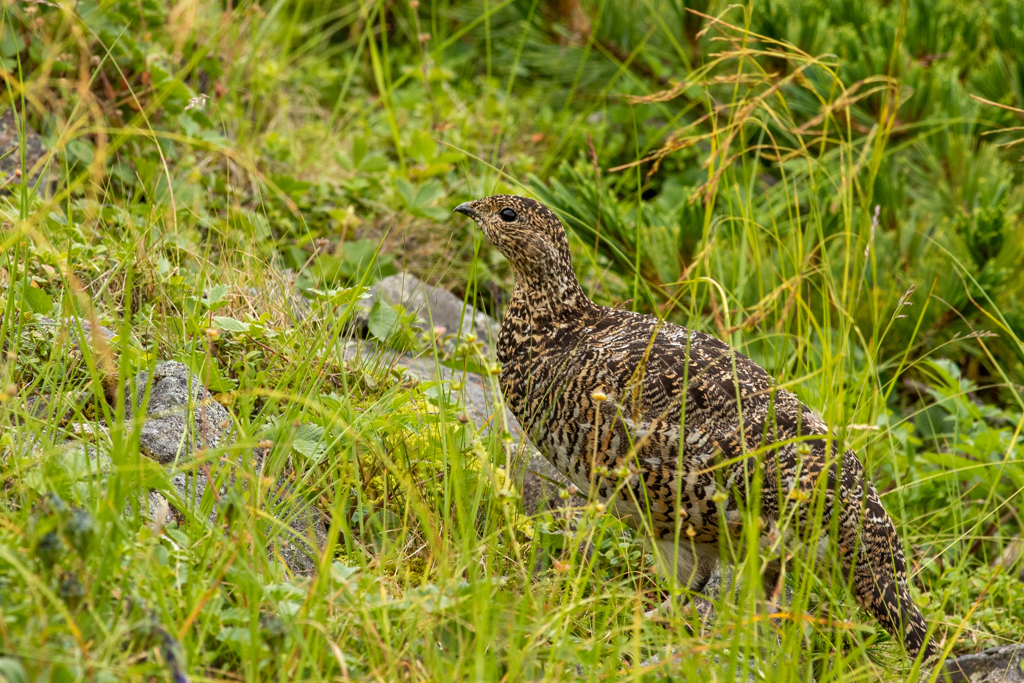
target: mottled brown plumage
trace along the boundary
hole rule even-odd
[[[717,338],[642,314],[599,306],[590,301],[577,283],[563,227],[553,212],[531,199],[503,194],[462,204],[455,210],[471,216],[512,265],[516,286],[496,345],[506,403],[541,452],[577,486],[612,505],[615,512],[653,535],[665,568],[674,569],[680,582],[699,592],[716,569],[723,534],[737,535],[754,490],[760,490],[761,539],[764,552],[777,551],[780,525],[800,538],[827,538],[832,519],[838,522],[837,549],[857,600],[891,633],[903,641],[910,655],[934,656],[935,645],[926,639],[926,624],[907,589],[904,557],[897,533],[854,452],[840,454],[823,421],[790,392],[776,387],[769,374]],[[779,564],[768,562],[765,583],[768,591],[774,590]]]

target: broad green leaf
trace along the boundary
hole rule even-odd
[[[0,679],[9,683],[28,683],[28,676],[19,660],[11,657],[0,657]],[[338,565],[338,563],[333,564]]]
[[[400,317],[397,307],[376,302],[370,312],[368,323],[368,327],[370,334],[381,341],[386,342],[401,330]]]
[[[26,282],[22,281],[21,286],[21,294],[20,301],[22,310],[26,310],[43,315],[49,314],[52,310],[53,302],[45,291],[39,288],[31,286]]]
[[[207,292],[207,296],[205,302],[208,307],[212,307],[213,305],[222,301],[228,293],[230,289],[227,285],[220,284],[213,287]]]
[[[318,441],[303,439],[294,439],[292,442],[292,448],[299,453],[309,458],[315,458],[322,450],[322,444]]]
[[[359,136],[353,140],[352,159],[354,167],[359,168],[367,153],[367,145],[365,137]]]
[[[242,322],[230,317],[224,316],[213,316],[213,323],[216,328],[224,331],[236,333],[245,333],[250,331],[250,324]]]
[[[395,179],[396,187],[406,206],[411,209],[416,206],[416,190],[409,181],[402,177],[398,177]]]

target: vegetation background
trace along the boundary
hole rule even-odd
[[[0,2],[0,109],[8,109],[0,266],[0,676],[10,681],[214,680],[711,680],[918,680],[899,648],[854,603],[837,570],[793,550],[786,608],[768,621],[752,580],[716,598],[718,617],[702,635],[694,613],[674,613],[656,623],[641,615],[675,587],[654,575],[649,547],[596,507],[525,517],[507,476],[507,433],[463,424],[458,383],[412,383],[380,354],[351,361],[353,304],[374,279],[405,268],[499,318],[512,287],[508,265],[468,222],[449,214],[458,202],[498,192],[530,194],[557,210],[569,228],[577,271],[589,294],[716,334],[756,360],[822,415],[865,462],[905,543],[915,597],[950,656],[1021,641],[1024,634],[1022,563],[1024,335],[1024,0],[890,0],[585,0],[381,1],[20,0]],[[173,494],[168,473],[139,454],[138,422],[124,417],[127,380],[167,358],[189,364],[232,413],[236,441],[201,454],[188,468],[238,462],[260,442],[272,447],[262,472],[244,463],[237,475],[253,484],[225,504],[211,489],[183,524],[153,525],[139,510],[149,488]],[[315,579],[292,575],[266,548],[285,531],[261,511],[261,483],[282,475],[329,515],[330,533]],[[450,353],[410,330],[404,311],[378,310],[368,332],[378,345],[424,353],[453,368],[495,370],[481,343]],[[99,322],[118,333],[108,347],[67,350],[54,319]],[[109,468],[65,442],[74,436],[109,459]],[[738,576],[755,576],[759,563],[738,549]],[[30,130],[38,131],[46,152],[34,153]]]

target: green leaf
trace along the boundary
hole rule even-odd
[[[444,189],[440,182],[434,178],[421,184],[417,191],[416,197],[418,206],[425,207],[440,198],[445,194]]]
[[[336,581],[344,581],[356,574],[360,568],[347,566],[338,561],[334,561],[331,566],[331,576]]]
[[[220,330],[235,333],[246,333],[250,331],[250,324],[242,322],[230,317],[224,316],[213,316],[213,325]]]
[[[315,259],[312,267],[319,271],[319,276],[326,284],[348,280],[364,272],[373,265],[379,268],[381,277],[390,274],[384,266],[393,259],[393,255],[378,254],[378,241],[371,239],[360,239],[352,241],[345,242],[341,250],[343,256],[329,255],[320,256]]]
[[[249,627],[230,627],[222,628],[216,635],[217,639],[223,642],[230,642],[245,646],[249,645],[251,641],[251,635]]]
[[[445,195],[444,187],[437,179],[431,179],[415,187],[406,179],[400,177],[396,179],[396,187],[408,210],[415,215],[426,217],[436,220],[442,220],[448,217],[448,211],[430,205]]]
[[[365,137],[359,136],[353,140],[352,157],[354,167],[359,168],[367,153],[367,145]]]
[[[441,222],[449,218],[449,210],[438,207],[429,207],[421,209],[423,215],[437,222]]]
[[[23,49],[24,45],[22,41],[9,24],[5,21],[0,27],[0,56],[7,58],[11,58]]]
[[[323,441],[324,429],[318,425],[312,424],[305,424],[296,429],[292,442],[292,448],[299,453],[311,459],[315,458],[323,452],[325,448]]]
[[[327,290],[318,289],[311,289],[307,292],[316,299],[325,301],[332,306],[337,306],[350,303],[356,299],[360,298],[367,288],[365,287],[350,287],[346,288],[326,289]]]
[[[298,439],[309,440],[316,442],[322,439],[324,432],[324,428],[318,425],[312,424],[304,424],[297,428],[295,433],[294,438]]]
[[[53,668],[49,678],[50,683],[73,683],[77,678],[76,672],[67,666],[62,664],[58,664]]]
[[[0,657],[0,679],[8,683],[28,683],[28,676],[19,660],[9,657]]]
[[[295,439],[292,443],[292,449],[308,458],[315,458],[322,450],[322,444],[318,441],[303,439]]]
[[[343,246],[344,260],[349,269],[349,274],[354,275],[360,270],[360,266],[365,269],[370,263],[377,250],[378,242],[371,239],[360,239],[358,240],[346,242]]]
[[[213,305],[221,302],[229,292],[230,288],[226,285],[220,284],[222,285],[216,285],[209,290],[206,297],[205,302],[208,307],[213,307]]]
[[[396,306],[387,305],[376,301],[370,312],[368,323],[368,329],[371,335],[385,343],[401,330],[400,319],[400,315]]]
[[[406,179],[402,177],[396,177],[396,187],[406,206],[411,209],[415,206],[416,190],[412,184]]]
[[[53,307],[53,302],[44,290],[30,285],[23,280],[20,284],[21,296],[16,300],[20,302],[21,309],[44,315],[50,313]]]
[[[91,164],[94,157],[94,151],[92,145],[86,141],[81,139],[75,139],[68,142],[65,148],[71,160],[79,162],[85,165]]]
[[[302,198],[310,186],[309,182],[298,180],[289,176],[275,175],[271,179],[280,190],[296,201]]]
[[[364,158],[358,169],[361,173],[378,173],[387,169],[387,159],[382,155],[378,153],[374,153]]]
[[[409,146],[408,150],[411,156],[418,157],[424,162],[431,160],[435,155],[437,143],[425,135],[418,135],[414,137],[413,144]]]

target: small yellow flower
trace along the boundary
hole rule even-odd
[[[802,489],[793,487],[788,493],[787,497],[791,500],[799,502],[806,502],[810,497],[808,493]]]
[[[592,400],[599,403],[604,401],[608,399],[607,394],[600,390],[594,390],[590,395]]]

